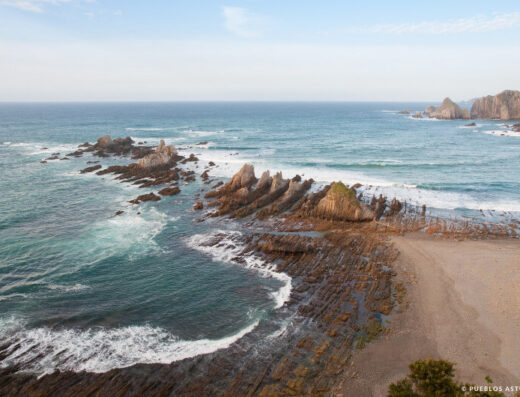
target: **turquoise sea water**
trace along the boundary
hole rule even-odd
[[[412,111],[425,109],[425,103],[150,103],[137,104],[0,104],[0,336],[0,340],[24,346],[1,362],[2,366],[23,362],[27,369],[39,373],[60,369],[103,371],[140,362],[168,362],[224,348],[281,310],[290,288],[290,281],[282,275],[259,271],[254,259],[244,264],[234,263],[229,247],[199,247],[217,229],[238,230],[232,221],[197,222],[192,209],[195,194],[201,190],[200,181],[181,187],[182,194],[132,208],[127,202],[144,190],[115,181],[111,176],[81,175],[77,171],[87,166],[90,156],[40,164],[40,160],[58,151],[64,156],[84,141],[94,142],[100,135],[127,136],[156,145],[162,138],[186,153],[195,153],[203,162],[214,161],[218,166],[210,174],[222,178],[231,176],[245,161],[254,163],[257,170],[282,170],[287,178],[297,173],[324,183],[339,179],[349,184],[360,182],[367,193],[384,193],[448,214],[471,216],[483,214],[517,216],[520,210],[520,139],[498,121],[477,121],[477,127],[465,127],[468,121],[416,120],[396,112],[406,107]],[[125,160],[103,158],[103,165]],[[122,216],[113,216],[120,209],[126,210]]]

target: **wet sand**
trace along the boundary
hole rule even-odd
[[[346,372],[343,385],[343,396],[385,396],[389,384],[405,376],[408,372],[408,364],[418,359],[430,357],[446,359],[457,363],[456,374],[460,380],[482,385],[486,384],[484,378],[489,375],[496,385],[520,385],[520,285],[520,241],[514,240],[460,241],[435,239],[422,233],[416,233],[401,237],[393,237],[392,241],[400,253],[395,265],[398,280],[404,282],[407,292],[404,300],[409,303],[406,309],[392,315],[388,333],[382,338],[355,352],[352,363]]]

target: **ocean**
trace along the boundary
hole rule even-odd
[[[135,207],[127,202],[143,192],[141,188],[117,181],[112,175],[79,174],[92,156],[39,163],[58,151],[62,156],[75,150],[79,144],[107,134],[155,144],[163,139],[184,154],[194,153],[202,162],[193,169],[200,174],[205,163],[212,161],[217,165],[209,175],[224,180],[232,176],[245,162],[253,163],[258,177],[263,170],[282,171],[286,178],[297,174],[316,180],[315,188],[338,179],[347,184],[361,183],[363,194],[383,194],[416,205],[425,204],[430,212],[456,217],[499,219],[520,215],[520,137],[499,121],[476,121],[476,126],[467,127],[469,120],[443,121],[420,119],[397,113],[407,107],[412,113],[426,108],[427,103],[127,103],[57,104],[0,104],[0,339],[3,345],[22,346],[0,358],[0,368],[19,364],[24,371],[40,375],[59,370],[102,372],[139,363],[168,363],[226,348],[263,324],[269,324],[269,335],[276,335],[288,324],[282,313],[291,290],[291,277],[274,271],[254,257],[242,262],[233,258],[238,249],[232,242],[212,247],[203,243],[221,230],[240,234],[239,221],[212,219],[199,223],[200,214],[193,212],[194,196],[202,191],[202,182],[180,185],[181,194]],[[102,159],[102,164],[120,164],[130,160],[112,158]]]

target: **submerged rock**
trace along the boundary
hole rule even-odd
[[[465,109],[461,109],[460,106],[455,103],[449,98],[445,98],[441,106],[434,111],[429,113],[429,117],[439,119],[449,120],[456,119],[470,119],[470,113]]]
[[[475,122],[471,122],[471,123],[465,125],[465,127],[475,127],[476,125],[476,123]]]
[[[408,109],[404,109],[398,112],[398,114],[400,114],[409,115],[410,113],[410,111]]]
[[[369,221],[375,218],[374,212],[367,206],[357,200],[355,193],[341,182],[336,182],[331,184],[331,187],[324,198],[320,200],[317,206],[313,212],[314,216],[333,220],[346,221]]]
[[[492,119],[509,120],[520,119],[520,91],[506,90],[499,94],[494,96],[489,95],[475,100],[471,108],[471,117],[478,119]]]

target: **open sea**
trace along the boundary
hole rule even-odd
[[[264,170],[282,171],[286,178],[299,174],[320,184],[340,180],[348,184],[361,183],[363,192],[394,197],[451,216],[499,218],[520,216],[520,134],[511,132],[501,121],[476,121],[476,126],[466,127],[470,121],[441,121],[415,118],[397,113],[405,107],[412,112],[423,110],[427,103],[131,103],[79,104],[0,104],[0,345],[22,346],[1,360],[0,367],[18,364],[26,371],[41,374],[62,370],[102,372],[139,363],[167,363],[226,348],[262,323],[274,319],[290,295],[291,283],[289,276],[271,271],[252,260],[237,264],[233,259],[233,247],[207,247],[200,244],[221,228],[239,233],[239,226],[232,221],[196,221],[200,215],[193,212],[194,195],[202,190],[201,181],[181,186],[182,194],[134,207],[127,201],[149,190],[116,181],[112,175],[78,174],[92,158],[90,154],[64,161],[39,162],[57,152],[64,154],[75,151],[78,145],[107,134],[157,144],[160,139],[177,146],[182,154],[195,153],[200,160],[198,175],[210,160],[219,166],[210,171],[211,177],[229,178],[246,162],[254,163],[257,176]],[[100,159],[103,165],[126,162],[118,158]],[[113,214],[120,209],[126,211],[118,217]]]

